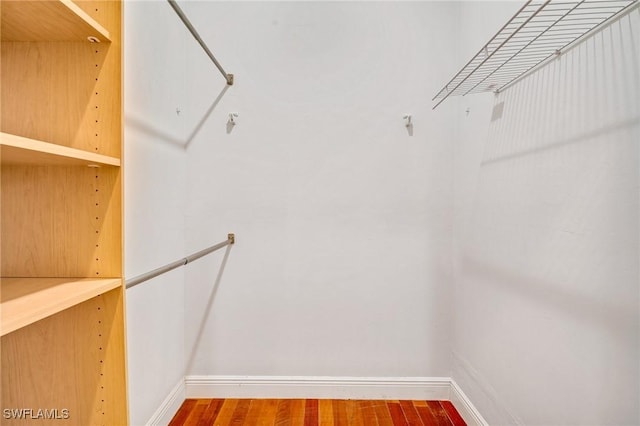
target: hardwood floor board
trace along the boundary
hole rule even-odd
[[[394,426],[408,426],[408,424],[405,417],[399,402],[388,402],[387,407],[390,413]]]
[[[173,418],[169,424],[169,426],[180,426],[184,425],[187,419],[191,413],[197,402],[197,400],[193,399],[186,399],[183,403],[179,410]]]
[[[291,426],[304,426],[305,420],[305,399],[297,399],[292,401],[291,416]]]
[[[400,405],[408,425],[411,426],[424,426],[418,414],[416,409],[411,401],[403,400],[399,402]]]
[[[364,426],[362,422],[361,412],[360,411],[357,404],[357,401],[353,400],[346,400],[345,403],[346,412],[347,420],[347,424],[351,426]]]
[[[378,422],[377,420],[373,401],[358,401],[358,405],[362,414],[364,425],[369,426],[377,426]]]
[[[214,421],[214,426],[223,426],[230,425],[236,408],[239,400],[233,399],[225,399],[221,407],[219,412]]]
[[[333,400],[332,402],[333,418],[333,422],[334,426],[348,426],[347,405],[345,400]]]
[[[273,426],[289,426],[291,423],[291,400],[283,399],[278,403],[278,407],[276,413],[276,418]]]
[[[275,423],[278,405],[279,400],[273,399],[266,399],[264,403],[258,422],[258,426],[273,426]]]
[[[305,409],[304,426],[317,426],[319,421],[318,412],[318,399],[308,399],[305,403]]]
[[[428,401],[427,404],[433,415],[436,419],[438,423],[436,424],[451,424],[449,417],[439,401]]]
[[[424,426],[439,426],[438,420],[433,414],[429,408],[425,403],[424,407],[423,405],[416,406],[417,411],[421,420],[422,420]]]
[[[376,417],[378,421],[378,425],[383,426],[393,426],[393,420],[390,413],[385,401],[377,400],[379,401],[374,401],[374,406]]]
[[[199,420],[196,426],[210,426],[214,424],[214,422],[220,411],[224,402],[224,399],[212,399],[205,410],[205,411]]]
[[[203,415],[206,409],[209,404],[209,401],[203,400],[197,400],[195,405],[192,409],[189,415],[184,424],[186,426],[197,426],[199,420]]]
[[[265,400],[261,399],[253,399],[249,401],[249,408],[245,417],[244,423],[240,423],[244,426],[257,426],[263,408],[265,404]]]
[[[229,426],[242,426],[246,424],[246,420],[251,403],[251,400],[242,399],[237,401],[235,408],[231,417],[229,421]]]
[[[451,422],[455,426],[466,426],[466,424],[458,412],[450,401],[441,401],[442,406],[446,412]]]
[[[334,426],[333,419],[333,407],[332,400],[319,400],[318,406],[319,406],[318,412],[319,414],[319,426]]]

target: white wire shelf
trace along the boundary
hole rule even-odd
[[[437,94],[432,100],[439,100],[433,108],[434,109],[448,97],[489,91],[499,92],[548,59],[561,53],[564,49],[596,28],[622,13],[627,9],[638,4],[637,0],[529,0],[518,11]]]

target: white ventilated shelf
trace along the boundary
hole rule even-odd
[[[499,92],[550,58],[561,53],[564,49],[596,28],[622,13],[627,9],[638,4],[637,0],[545,0],[529,0],[524,5],[437,94],[433,99],[436,103],[434,109],[448,97],[488,91]]]

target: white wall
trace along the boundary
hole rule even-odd
[[[163,3],[125,2],[124,29],[125,161],[125,277],[131,278],[184,256],[184,218],[186,166],[185,142],[189,124],[185,117],[176,114],[176,109],[186,103],[186,46],[191,44],[169,6]],[[180,269],[144,283],[127,291],[127,329],[130,420],[132,425],[141,425],[147,422],[171,390],[184,377],[184,270]]]
[[[229,88],[165,2],[125,3],[126,277],[131,277],[223,239],[229,231],[237,233],[237,245],[127,292],[129,375],[132,425],[145,423],[182,375],[448,376],[452,375],[491,424],[632,424],[640,422],[638,381],[639,179],[638,11],[593,37],[496,98],[489,94],[448,100],[432,113],[430,97],[520,5],[516,2],[385,2],[269,3],[187,2],[182,6],[227,70],[236,74],[237,84]],[[411,137],[401,121],[404,113],[413,113],[415,126]],[[504,101],[503,118],[491,122],[492,104]],[[234,128],[226,126],[229,111],[240,113]]]
[[[217,104],[187,150],[189,182],[186,245],[191,252],[236,232],[238,240],[224,263],[222,252],[202,260],[187,269],[186,350],[188,375],[409,376],[446,376],[450,375],[452,183],[453,123],[446,114],[434,121],[429,100],[445,77],[442,65],[451,61],[452,14],[458,13],[456,3],[393,3],[293,2],[243,3],[196,2],[184,4],[184,10],[225,67],[236,75],[237,83],[224,93],[224,81],[202,53],[189,58],[190,72],[188,95],[194,109],[203,115]],[[415,126],[410,137],[401,116],[412,112]],[[226,123],[229,112],[239,112],[238,124],[229,132]],[[214,285],[223,263],[223,273]]]
[[[459,101],[460,111],[470,107],[470,116],[460,120],[460,145],[456,153],[456,281],[454,301],[456,312],[453,376],[491,424],[516,424],[635,425],[640,423],[639,361],[639,200],[640,50],[640,11],[636,10],[593,36],[492,100],[486,96]],[[463,9],[463,38],[475,39],[473,23],[485,5],[467,4]],[[491,103],[504,103],[504,116],[491,122]]]

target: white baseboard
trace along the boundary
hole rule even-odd
[[[171,420],[186,398],[185,388],[185,384],[184,380],[180,380],[165,399],[161,405],[151,417],[146,424],[146,426],[164,426],[169,424]]]
[[[148,426],[167,425],[186,398],[260,398],[367,399],[383,399],[398,400],[402,399],[423,400],[450,400],[469,426],[488,426],[486,421],[456,383],[449,377],[320,377],[311,376],[186,376],[184,381],[179,382],[147,423]]]
[[[474,405],[482,409],[483,417],[490,420],[494,424],[520,426],[525,424],[509,407],[502,396],[493,388],[488,380],[484,377],[465,359],[455,352],[453,354],[453,375],[456,379],[456,384],[463,385],[468,395],[473,397]]]
[[[458,385],[452,378],[451,380],[451,391],[449,399],[456,408],[458,412],[468,425],[483,426],[488,426],[488,424],[480,413]]]
[[[448,399],[450,390],[450,377],[333,377],[297,376],[186,376],[185,381],[187,398],[305,398],[322,399],[326,398],[339,399]]]

